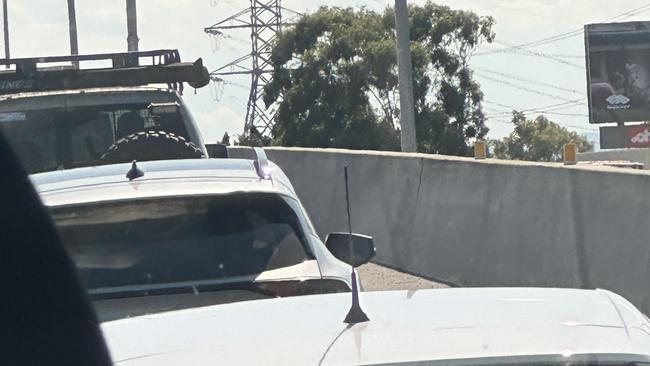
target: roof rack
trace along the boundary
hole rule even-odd
[[[263,148],[259,147],[252,147],[255,154],[255,159],[254,164],[258,177],[263,180],[272,180],[271,173],[271,167]]]
[[[200,58],[193,63],[181,62],[178,50],[165,49],[159,50],[133,52],[41,57],[29,58],[0,59],[0,65],[15,66],[15,70],[0,71],[0,94],[7,94],[23,92],[94,88],[99,87],[126,87],[162,83],[168,84],[169,88],[182,91],[184,82],[195,88],[203,87],[209,83],[209,75]],[[84,69],[68,68],[38,68],[43,64],[67,62],[97,61],[108,60],[112,61],[112,67]],[[151,65],[140,65],[141,58],[151,58]]]

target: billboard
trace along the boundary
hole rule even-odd
[[[589,115],[589,123],[618,123],[650,120],[650,22],[636,22],[593,24],[585,25],[585,37],[587,72]]]
[[[621,148],[645,148],[650,147],[650,125],[646,124],[642,124],[638,125],[616,126],[600,127],[600,145],[601,149]]]

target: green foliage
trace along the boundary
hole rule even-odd
[[[230,146],[230,137],[228,133],[226,132],[225,132],[220,143],[226,146]]]
[[[272,57],[274,69],[271,81],[265,88],[264,99],[267,106],[277,103],[278,111],[272,135],[274,143],[289,146],[334,147],[393,150],[399,149],[399,128],[398,75],[395,45],[394,15],[391,7],[380,13],[365,9],[323,8],[314,13],[303,17],[291,28],[280,35],[274,46]],[[493,19],[427,2],[421,6],[409,6],[418,151],[463,155],[468,153],[467,138],[484,136],[487,132],[480,104],[483,96],[467,65],[472,50],[481,42],[491,42],[494,36],[492,31]]]
[[[570,131],[556,123],[549,120],[544,116],[540,115],[533,120],[526,119],[526,116],[522,112],[514,111],[512,121],[515,127],[513,132],[508,136],[500,140],[491,140],[490,143],[495,157],[503,159],[538,161],[562,161],[563,157],[563,146],[570,142],[576,143],[579,152],[593,151],[593,144],[587,140],[585,136],[579,135],[575,132]]]
[[[262,147],[271,145],[272,141],[270,137],[262,135],[255,127],[252,127],[248,134],[239,135],[235,145],[240,146]]]

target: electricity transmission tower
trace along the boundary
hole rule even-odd
[[[287,11],[295,15],[299,14],[281,6],[281,0],[250,0],[250,7],[239,12],[211,26],[204,29],[206,33],[218,39],[223,38],[228,38],[224,31],[243,28],[250,29],[251,52],[211,72],[211,77],[214,82],[223,86],[226,82],[222,77],[232,75],[251,75],[251,82],[244,127],[244,135],[256,131],[264,135],[269,134],[273,126],[274,116],[274,111],[267,110],[262,99],[264,87],[269,82],[273,67],[271,63],[271,55],[272,45],[283,26],[290,24],[282,20],[282,12]]]

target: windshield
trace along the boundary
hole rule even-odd
[[[66,246],[89,290],[119,288],[142,285],[154,285],[149,288],[182,282],[194,282],[254,275],[267,271],[299,264],[310,259],[305,238],[296,214],[283,197],[272,194],[234,194],[219,196],[167,198],[104,203],[56,208],[50,210]]]
[[[162,130],[183,136],[187,135],[179,112],[159,115],[152,114],[148,109],[149,104],[127,104],[89,107],[74,107],[5,112],[0,113],[0,130],[9,140],[28,173],[36,173],[55,170],[97,165],[101,163],[101,158],[117,140],[138,132],[149,130],[157,131]]]

